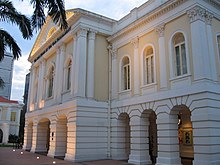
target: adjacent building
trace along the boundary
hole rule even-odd
[[[4,81],[4,85],[1,89],[0,87],[0,96],[1,96],[7,99],[10,99],[11,93],[12,82],[13,70],[14,62],[13,55],[10,53],[5,53],[4,58],[0,63],[0,76],[3,81]]]
[[[29,57],[31,64],[30,83],[25,126],[24,149],[34,152],[46,152],[49,157],[61,157],[74,162],[89,160],[107,159],[126,160],[130,163],[141,165],[156,163],[156,165],[178,165],[185,164],[185,160],[189,160],[194,165],[215,165],[220,164],[220,44],[220,2],[216,0],[149,0],[138,8],[134,8],[130,13],[118,21],[81,9],[68,10],[67,15],[69,26],[68,30],[62,31],[48,18],[37,38]]]
[[[9,135],[14,135],[18,136],[19,132],[20,119],[20,115],[22,108],[23,105],[18,103],[17,101],[9,100],[4,98],[0,96],[0,143],[4,143],[4,144],[8,143],[9,139]]]

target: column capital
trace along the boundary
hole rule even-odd
[[[89,29],[89,40],[95,40],[95,38],[97,31],[93,30],[94,29]]]
[[[77,37],[86,37],[88,32],[88,29],[84,27],[79,27],[79,29],[77,31]]]
[[[213,24],[212,23],[212,22],[214,15],[210,12],[206,11],[206,23],[209,25]]]
[[[165,25],[165,23],[163,23],[159,25],[155,28],[155,30],[159,37],[164,37]]]
[[[138,47],[139,41],[139,37],[138,36],[136,37],[131,40],[131,44],[133,44],[134,48],[137,49]]]
[[[116,59],[117,53],[117,48],[112,46],[111,44],[109,45],[108,45],[107,49],[108,49],[112,57],[112,59]]]
[[[199,6],[196,6],[187,11],[188,16],[190,20],[190,23],[192,23],[198,20],[200,20],[204,22],[205,22],[206,12],[207,11],[203,8]]]
[[[65,45],[63,43],[60,47],[60,53],[65,52]]]

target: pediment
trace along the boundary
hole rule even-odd
[[[55,33],[59,31],[60,28],[55,24],[49,16],[48,16],[45,23],[41,29],[36,40],[30,53],[30,56],[34,55],[40,47],[50,39]],[[75,14],[71,11],[67,11],[66,14],[67,20],[72,16]]]

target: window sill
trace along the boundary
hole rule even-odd
[[[55,97],[52,96],[47,98],[46,97],[45,101],[48,101],[53,99]]]
[[[124,90],[118,93],[121,94],[126,94],[131,92],[131,89],[127,89],[129,90]]]
[[[71,92],[71,90],[69,89],[64,91],[60,94],[64,95]]]
[[[141,88],[149,88],[158,84],[155,82],[154,83],[148,84],[141,86]]]
[[[182,75],[168,79],[171,81],[174,81],[186,78],[191,77],[191,74],[185,74],[183,75]]]

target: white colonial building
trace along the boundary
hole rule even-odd
[[[134,8],[130,13],[118,21],[113,20],[91,12],[80,9],[67,10],[69,28],[66,32],[62,31],[48,18],[39,35],[30,54],[29,60],[32,64],[29,96],[28,111],[26,115],[24,149],[34,152],[46,152],[49,157],[61,157],[74,162],[89,160],[107,159],[126,160],[130,163],[141,165],[156,163],[156,165],[181,165],[188,161],[195,165],[220,165],[220,16],[220,0],[149,0],[138,8]]]
[[[23,105],[18,103],[17,101],[9,100],[4,98],[0,96],[0,143],[7,144],[9,140],[9,135],[14,135],[18,136],[19,134],[20,119],[20,115]]]

